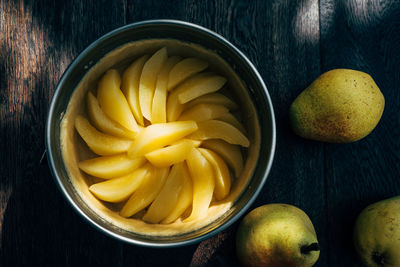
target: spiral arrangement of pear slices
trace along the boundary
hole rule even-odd
[[[124,217],[131,217],[141,212],[142,220],[149,223],[171,223],[180,218],[184,223],[205,217],[208,208],[213,202],[222,200],[229,195],[231,187],[231,171],[237,178],[243,170],[243,161],[240,146],[247,148],[250,144],[243,126],[230,111],[237,108],[237,104],[221,93],[217,93],[226,83],[226,78],[211,72],[207,72],[208,62],[195,58],[182,58],[178,56],[168,56],[166,48],[162,48],[153,54],[140,57],[124,70],[122,77],[118,71],[113,69],[108,70],[99,81],[96,96],[90,91],[87,96],[87,117],[77,116],[75,122],[75,128],[87,145],[98,157],[79,162],[79,168],[87,174],[105,180],[89,186],[89,190],[100,200],[113,203],[124,202],[119,214]]]

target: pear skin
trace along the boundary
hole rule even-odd
[[[380,90],[370,75],[366,73],[359,71],[347,69],[334,69],[323,74],[319,77],[295,99],[290,108],[290,118],[292,127],[295,133],[305,138],[319,141],[337,143],[347,143],[356,141],[368,135],[375,127],[378,123],[384,110],[385,100]]]
[[[285,204],[268,204],[255,209],[246,215],[240,224],[236,236],[236,249],[238,258],[243,265],[254,267],[258,266],[279,267],[306,267],[313,266],[318,259],[320,252],[315,230],[311,221],[307,215],[300,209],[291,205]]]
[[[369,267],[379,267],[400,266],[400,196],[395,197],[377,202],[365,208],[359,215],[355,223],[353,239],[355,248],[360,258],[365,265]]]

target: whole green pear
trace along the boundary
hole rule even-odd
[[[368,135],[375,127],[378,123],[383,113],[385,102],[383,95],[371,76],[366,73],[359,71],[347,69],[334,69],[323,74],[319,77],[295,99],[290,108],[290,118],[292,127],[295,133],[305,138],[326,142],[339,143],[346,143],[356,141]]]
[[[353,237],[355,248],[359,256],[365,265],[369,267],[394,267],[400,266],[400,196],[395,197],[380,201],[365,208],[359,215],[355,224]]]
[[[306,267],[313,266],[319,257],[320,252],[315,230],[311,221],[307,215],[301,210],[294,206],[286,204],[268,204],[255,209],[246,215],[240,224],[236,234],[236,252],[239,260],[245,266],[292,267]]]

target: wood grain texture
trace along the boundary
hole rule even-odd
[[[326,241],[325,236],[326,230],[324,178],[323,149],[323,144],[310,142],[296,137],[289,128],[288,117],[288,110],[291,103],[298,94],[318,75],[320,70],[318,1],[302,1],[298,3],[291,1],[236,1],[225,8],[229,21],[219,21],[218,26],[227,25],[227,30],[215,29],[219,33],[227,32],[227,38],[235,45],[244,52],[255,65],[266,83],[274,104],[277,127],[277,149],[272,170],[263,189],[252,208],[268,203],[288,203],[299,207],[307,212],[314,223],[319,234],[319,239],[322,248],[326,247]],[[199,264],[194,255],[193,261],[199,266],[238,266],[235,256],[234,235],[214,249],[214,255],[200,258],[203,262]],[[326,266],[327,251],[323,249],[319,260],[316,266]],[[213,238],[215,243],[220,241],[223,233]],[[235,234],[237,224],[228,230]]]
[[[230,266],[239,266],[235,254],[235,235],[238,223],[221,233],[199,244],[171,249],[153,249],[127,245],[106,236],[89,226],[64,200],[52,179],[48,166],[39,164],[44,148],[44,130],[48,107],[57,82],[69,63],[90,43],[108,31],[128,23],[149,19],[167,18],[189,21],[206,27],[222,35],[247,55],[257,68],[267,85],[275,108],[277,127],[277,148],[272,171],[261,193],[251,208],[273,202],[293,204],[304,210],[310,217],[317,231],[322,251],[316,266],[361,266],[352,247],[351,237],[354,220],[363,207],[376,201],[400,194],[400,90],[400,2],[396,0],[273,0],[159,1],[152,0],[82,1],[56,1],[52,0],[22,1],[0,0],[0,227],[0,266]],[[371,135],[356,143],[344,145],[324,144],[305,140],[295,136],[289,128],[288,109],[295,97],[322,73],[333,68],[352,68],[367,72],[373,77],[385,96],[386,104],[382,119]]]
[[[139,266],[143,267],[150,266],[188,266],[190,262],[197,245],[186,246],[177,248],[163,249],[157,249],[145,248],[129,245],[124,245],[123,252],[125,266]],[[138,1],[127,1],[127,10],[126,17],[128,23],[152,19],[169,19],[188,20],[187,17],[191,10],[190,4],[186,1],[179,1],[175,0],[166,2],[162,1],[156,1],[140,0]]]
[[[108,10],[109,3],[98,1],[0,1],[1,27],[0,31],[2,35],[0,39],[1,52],[1,81],[0,106],[2,151],[1,156],[1,199],[3,208],[4,194],[11,193],[4,216],[1,257],[0,266],[94,266],[118,266],[121,261],[121,245],[92,228],[69,207],[52,180],[48,167],[38,164],[44,150],[44,138],[45,124],[48,106],[56,84],[65,69],[78,52],[104,33],[125,23],[123,2],[113,2]],[[107,251],[107,253],[93,253],[93,251]]]
[[[322,70],[327,71],[333,68],[347,68],[359,70],[369,73],[380,88],[385,97],[385,108],[383,116],[377,127],[369,136],[355,143],[344,145],[326,145],[326,168],[328,207],[328,248],[331,252],[329,260],[329,266],[362,266],[356,258],[351,239],[354,222],[359,212],[365,207],[374,202],[400,194],[400,152],[399,148],[400,126],[399,110],[400,106],[400,94],[398,89],[400,85],[400,57],[398,52],[400,48],[400,3],[396,1],[380,1],[376,0],[362,1],[339,1],[321,0],[321,48]],[[335,253],[341,257],[334,257]]]

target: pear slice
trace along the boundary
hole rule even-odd
[[[195,85],[186,87],[185,89],[180,92],[178,96],[178,100],[180,104],[184,104],[196,98],[206,94],[215,92],[222,88],[222,86],[226,83],[227,79],[224,77],[216,75],[210,75],[205,77],[199,76],[201,75],[197,75],[192,78],[196,83]]]
[[[199,104],[187,110],[182,113],[178,120],[193,120],[197,122],[209,120],[214,119],[220,117],[229,112],[229,110],[225,107],[221,105],[209,104]]]
[[[201,145],[202,141],[198,140],[188,139],[184,138],[186,139],[181,139],[175,142],[171,143],[171,146],[174,145],[180,144],[182,142],[190,142],[192,143],[194,147],[199,147]]]
[[[152,104],[151,121],[153,123],[162,123],[166,122],[166,109],[167,91],[168,75],[172,67],[180,61],[182,57],[172,56],[166,61],[157,77],[157,80],[153,100]]]
[[[148,55],[144,55],[133,62],[124,72],[122,78],[122,90],[130,106],[132,112],[136,120],[140,125],[144,126],[144,122],[143,117],[140,106],[139,97],[139,87],[140,79],[144,65],[149,56]]]
[[[192,211],[189,217],[184,220],[184,222],[187,222],[203,218],[206,216],[209,207],[213,196],[215,184],[215,179],[212,165],[208,161],[201,153],[198,149],[194,148],[189,154],[186,161],[193,184],[193,200]]]
[[[189,138],[197,140],[218,139],[222,139],[227,142],[231,144],[236,144],[240,145],[244,147],[249,147],[250,143],[246,136],[236,128],[230,124],[222,121],[216,120],[207,120],[209,121],[198,122],[198,130],[189,136]]]
[[[119,154],[119,155],[99,157],[82,161],[78,165],[81,170],[90,175],[101,178],[108,179],[122,176],[127,174],[133,171],[145,163],[144,157],[141,157],[133,159],[129,158],[126,154]]]
[[[218,93],[210,93],[205,95],[204,95],[194,99],[185,104],[184,110],[185,108],[185,110],[199,104],[211,104],[220,105],[224,106],[230,110],[234,110],[238,108],[237,104],[225,95]]]
[[[174,164],[184,161],[191,150],[195,147],[193,140],[184,139],[177,144],[154,150],[152,152],[145,154],[146,159],[152,164],[157,167],[168,167]]]
[[[198,86],[203,80],[207,80],[210,76],[211,77],[215,75],[211,73],[199,73],[190,78],[186,80],[176,88],[170,92],[167,101],[167,120],[170,121],[176,121],[184,109],[185,105],[179,102],[179,95],[184,92],[191,89],[192,88],[198,88],[195,86]]]
[[[121,126],[117,123],[109,118],[102,110],[95,96],[89,91],[87,97],[87,102],[88,114],[90,119],[94,126],[105,133],[121,137],[133,139],[137,133],[132,132]]]
[[[131,196],[120,211],[120,215],[124,217],[129,217],[135,214],[148,206],[157,196],[163,187],[169,172],[169,168],[157,168],[151,167],[150,175],[145,179],[142,184]]]
[[[182,180],[182,187],[176,203],[176,205],[170,213],[160,222],[163,224],[168,224],[173,222],[177,220],[189,207],[192,204],[193,200],[193,186],[191,178],[186,163],[182,163],[182,167],[180,171],[181,178]]]
[[[107,135],[98,131],[91,125],[87,119],[79,115],[75,118],[75,127],[77,131],[82,138],[93,152],[99,155],[113,155],[122,153],[127,151],[133,142],[130,140]]]
[[[233,145],[219,139],[211,139],[207,140],[202,141],[202,147],[207,148],[215,152],[232,168],[234,172],[236,177],[240,176],[243,170],[243,159],[240,148],[238,145]]]
[[[199,148],[199,150],[204,157],[210,162],[213,167],[214,171],[215,179],[215,186],[214,195],[217,200],[221,200],[228,196],[231,186],[231,182],[230,173],[228,168],[226,164],[222,158],[212,151],[204,148]]]
[[[182,162],[177,164],[172,167],[164,186],[156,198],[152,203],[146,213],[142,219],[147,222],[152,223],[159,223],[163,219],[168,216],[177,204],[178,197],[182,188],[183,182],[182,170],[185,164],[186,163]]]
[[[193,75],[202,71],[208,67],[208,62],[195,58],[186,58],[174,66],[174,67],[169,74],[168,86],[168,90],[172,89],[181,82],[187,78]]]
[[[127,129],[133,132],[139,132],[138,126],[131,111],[128,103],[124,95],[120,89],[121,80],[118,72],[114,69],[109,69],[104,75],[101,79],[98,86],[97,97],[101,108],[105,114],[115,121]]]
[[[176,121],[182,112],[184,108],[184,105],[180,104],[178,100],[179,91],[177,90],[178,88],[169,93],[167,100],[166,113],[167,111],[167,121],[170,122]]]
[[[145,179],[148,173],[149,172],[147,168],[140,168],[129,174],[123,177],[111,179],[106,181],[94,184],[89,187],[89,190],[98,198],[105,201],[114,203],[121,202],[128,198],[134,191],[138,189]]]
[[[198,129],[196,122],[192,121],[181,121],[177,122],[173,122],[154,124],[150,125],[142,130],[137,136],[128,151],[128,156],[132,158],[141,156],[150,152],[156,149],[163,147],[172,143],[194,132]]]
[[[157,79],[157,76],[167,59],[167,51],[165,47],[159,50],[150,57],[146,62],[143,67],[140,79],[139,90],[139,97],[140,107],[143,115],[147,120],[151,121],[151,115],[153,98]]]
[[[230,124],[239,130],[244,134],[246,134],[247,131],[246,130],[244,127],[233,114],[228,112],[229,113],[225,113],[215,119],[226,122]]]

